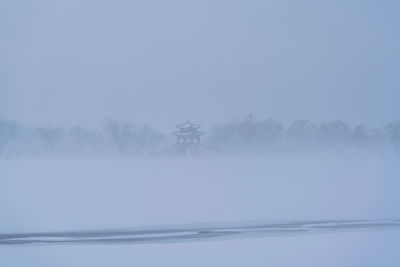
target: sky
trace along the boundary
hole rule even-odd
[[[188,119],[205,126],[252,113],[258,118],[274,118],[287,123],[297,119],[307,118],[315,122],[341,118],[353,124],[366,123],[378,126],[400,118],[400,33],[400,1],[339,0],[335,1],[255,0],[243,1],[227,0],[177,1],[150,0],[134,1],[73,0],[63,1],[58,0],[16,1],[8,0],[0,2],[0,117],[32,125],[99,125],[107,118],[112,117],[150,124],[161,129],[169,129]]]

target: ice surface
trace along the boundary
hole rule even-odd
[[[388,225],[400,217],[398,189],[400,185],[398,177],[400,166],[398,158],[343,158],[333,157],[316,159],[284,158],[222,159],[204,160],[18,160],[0,162],[0,208],[1,216],[0,233],[4,241],[5,234],[99,232],[110,229],[140,232],[120,234],[118,238],[164,238],[181,239],[191,235],[215,235],[206,242],[154,242],[136,246],[134,242],[115,243],[111,246],[97,242],[100,237],[92,236],[93,245],[79,246],[70,244],[57,246],[5,245],[0,246],[1,260],[14,266],[183,266],[399,266],[398,248],[400,244],[400,231],[393,226],[377,231],[370,224],[375,221]],[[282,234],[282,225],[268,228],[246,228],[243,235],[243,225],[253,225],[262,222],[301,222],[301,225],[291,225],[294,234]],[[43,236],[8,236],[9,241],[32,241],[41,237],[45,241],[70,241],[77,237]],[[175,232],[150,232],[156,230],[169,229],[184,225],[191,227]],[[200,225],[214,228],[200,232],[193,228]],[[329,234],[305,234],[301,231],[312,232],[329,232]],[[104,238],[111,240],[116,237],[112,234]]]

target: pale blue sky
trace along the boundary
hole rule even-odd
[[[344,119],[352,123],[366,122],[377,125],[400,118],[400,33],[400,1],[293,1],[237,1],[229,0],[175,1],[152,0],[140,1],[89,1],[79,0],[57,1],[8,1],[0,3],[0,117],[13,119],[30,124],[100,124],[105,117],[129,118],[139,122],[146,122],[164,129],[187,119],[206,125],[254,111],[261,119],[271,117],[288,122],[301,118],[316,120]]]

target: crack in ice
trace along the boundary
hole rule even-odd
[[[48,233],[22,233],[0,234],[0,245],[37,244],[89,244],[100,243],[104,244],[137,243],[191,242],[205,240],[217,240],[223,238],[249,238],[275,236],[315,233],[321,233],[345,231],[368,230],[376,230],[391,229],[400,230],[400,220],[338,220],[334,221],[295,221],[275,222],[253,223],[229,223],[207,224],[175,225],[160,227],[152,227],[133,230],[114,230],[92,231],[46,232]]]

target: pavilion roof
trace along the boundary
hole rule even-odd
[[[197,128],[195,129],[202,127],[196,124],[191,123],[188,119],[185,123],[176,125],[177,128]]]

